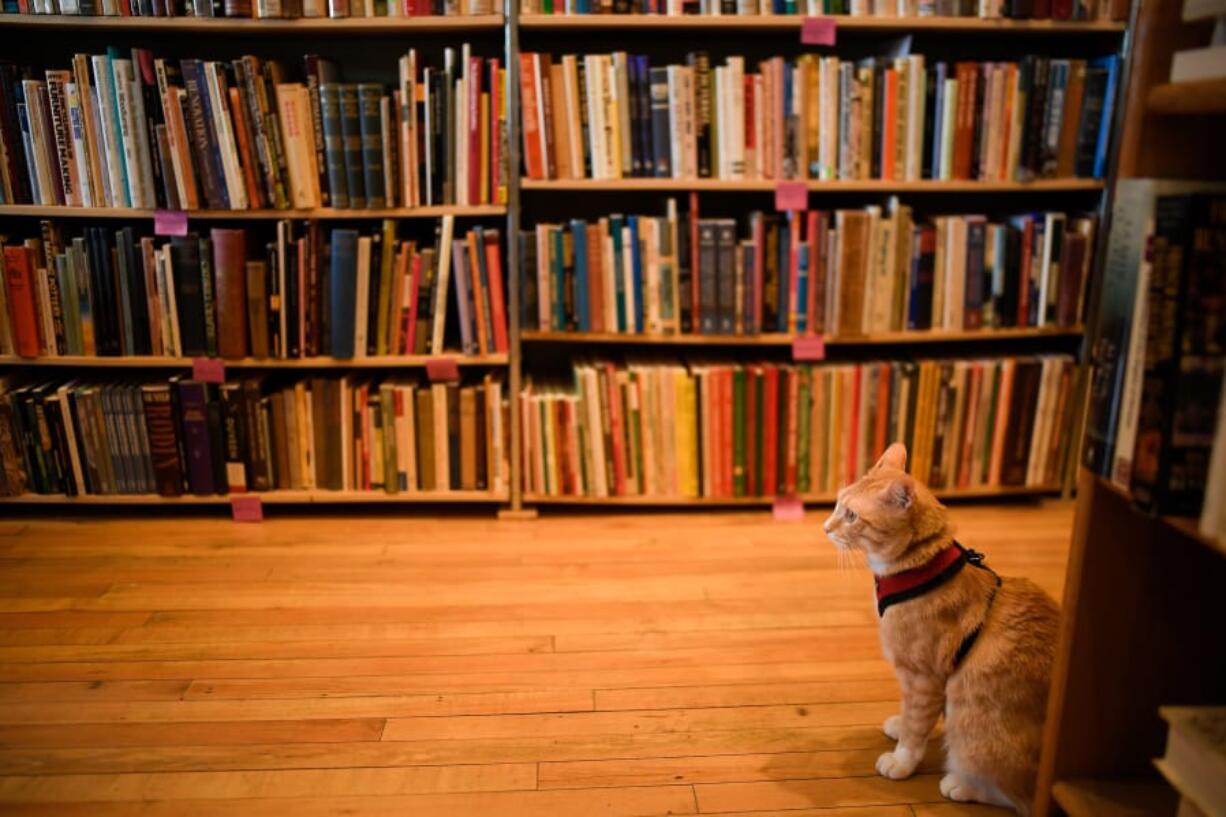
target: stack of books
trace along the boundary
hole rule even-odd
[[[489,15],[495,13],[491,0],[4,0],[3,13],[99,16],[267,18],[346,18]]]
[[[453,216],[442,218],[432,244],[396,238],[396,221],[384,220],[381,233],[366,236],[351,228],[323,229],[320,222],[279,221],[266,242],[251,229],[218,229],[160,240],[138,235],[133,228],[86,227],[82,236],[65,241],[57,225],[44,221],[42,238],[3,244],[3,274],[0,287],[0,353],[30,358],[66,356],[166,356],[280,359],[438,354],[457,347],[465,355],[509,352],[501,242],[498,231],[475,227],[462,236],[455,235]]]
[[[1160,515],[1205,516],[1206,535],[1219,536],[1223,533],[1222,486],[1226,486],[1226,454],[1222,443],[1209,471],[1214,440],[1226,434],[1219,418],[1226,357],[1226,187],[1207,183],[1121,179],[1113,205],[1112,226],[1104,269],[1103,302],[1091,354],[1094,365],[1083,462],[1086,467],[1131,493],[1134,503],[1144,511]],[[1211,480],[1217,489],[1208,495],[1205,488]]]
[[[520,7],[523,15],[561,15],[618,14],[685,16],[690,15],[728,16],[787,15],[823,16],[832,15],[891,17],[961,17],[1068,20],[1126,19],[1128,8],[1126,3],[1103,0],[950,0],[522,0]]]
[[[869,363],[827,366],[717,363],[616,365],[605,361],[576,365],[572,384],[528,383],[522,394],[525,493],[544,496],[636,496],[672,499],[761,497],[816,494],[826,497],[858,478],[894,440],[908,444],[911,473],[937,491],[1001,486],[1047,488],[1058,484],[1070,449],[1076,409],[1076,367],[1069,356]]]
[[[5,496],[25,493],[79,495],[152,494],[171,497],[276,490],[383,491],[392,494],[457,491],[504,492],[508,477],[506,422],[502,382],[492,374],[472,384],[430,384],[404,378],[370,382],[352,377],[291,380],[251,377],[218,385],[173,376],[167,381],[51,381],[20,384],[9,379],[0,383],[0,450]]]
[[[809,54],[796,58],[773,57],[754,63],[734,55],[715,68],[706,52],[691,52],[681,64],[652,64],[647,56],[622,53],[560,56],[527,52],[520,54],[524,164],[530,179],[713,178],[732,180],[948,180],[1021,181],[1044,177],[1100,177],[1104,175],[1119,62],[1116,56],[1087,60],[1027,56],[1016,62],[930,62],[921,55],[853,60]]]
[[[678,334],[826,333],[841,336],[908,330],[1014,327],[1074,327],[1081,319],[1094,244],[1096,217],[1055,212],[1026,213],[997,222],[982,215],[948,215],[917,224],[910,207],[898,203],[847,210],[751,214],[744,232],[732,218],[698,218],[696,195],[688,213],[680,213],[670,198],[663,216],[610,215],[591,222],[574,219],[565,224],[543,223],[521,234],[519,248],[524,279],[524,326],[542,331]]]
[[[112,48],[100,55],[76,54],[69,69],[37,72],[0,61],[0,142],[3,148],[0,203],[76,207],[200,209],[311,208],[374,209],[448,204],[473,205],[505,203],[507,181],[505,71],[498,58],[473,57],[468,46],[444,49],[442,67],[424,67],[414,49],[399,59],[397,86],[389,92],[382,84],[342,82],[338,66],[314,54],[304,57],[305,82],[293,82],[282,64],[252,56],[226,61],[158,59],[149,50]]]

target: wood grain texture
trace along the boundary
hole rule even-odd
[[[220,519],[23,519],[0,531],[0,814],[123,817],[454,815],[643,817],[714,812],[742,817],[977,817],[1001,812],[943,802],[936,786],[943,758],[935,740],[917,778],[897,783],[875,775],[874,758],[891,746],[879,723],[897,710],[897,686],[878,646],[869,575],[861,569],[841,568],[811,512],[802,525],[775,523],[762,511],[603,517],[563,515],[512,525],[481,518],[313,517],[242,526]],[[1068,504],[1046,501],[953,508],[961,540],[985,552],[1001,572],[1028,576],[1059,596],[1072,517]]]

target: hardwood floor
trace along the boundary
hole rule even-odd
[[[897,709],[897,688],[879,652],[868,571],[841,567],[820,530],[821,508],[798,524],[775,522],[760,512],[551,517],[525,523],[486,519],[282,518],[251,526],[214,519],[0,520],[0,813],[8,815],[315,817],[342,815],[636,816],[705,813],[758,817],[950,817],[1004,814],[998,810],[949,804],[939,796],[939,740],[916,778],[898,783],[874,775],[874,760],[889,744],[879,724]],[[986,552],[998,572],[1032,577],[1059,599],[1072,519],[1071,504],[955,506],[961,541]]]

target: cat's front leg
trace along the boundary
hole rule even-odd
[[[882,754],[877,760],[876,769],[882,776],[893,779],[905,779],[915,772],[925,753],[927,741],[944,707],[944,680],[933,677],[900,671],[898,674],[902,691],[902,713],[888,720],[885,726],[888,735],[891,728],[896,729],[898,743],[893,751]]]

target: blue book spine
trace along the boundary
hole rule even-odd
[[[325,147],[325,161],[331,205],[336,208],[349,208],[349,201],[346,177],[343,134],[341,128],[341,86],[337,83],[322,83],[319,90],[322,125]]]
[[[780,226],[778,249],[779,256],[778,265],[779,274],[778,291],[778,307],[776,331],[783,333],[788,332],[789,300],[791,280],[790,247],[790,229],[786,223]]]
[[[356,85],[344,84],[341,88],[341,128],[345,167],[347,180],[346,184],[351,208],[359,209],[367,206],[364,180],[363,149],[360,119],[358,90]]]
[[[550,228],[550,267],[552,283],[551,292],[552,322],[552,331],[563,331],[567,330],[566,305],[566,285],[564,267],[564,245],[563,230],[559,228]]]
[[[334,358],[351,359],[355,352],[355,323],[358,231],[351,229],[333,229],[332,234],[332,251],[330,281],[331,307],[331,350]]]
[[[934,109],[932,113],[934,128],[931,162],[931,178],[936,179],[941,178],[941,164],[943,135],[942,130],[945,82],[946,78],[946,63],[938,62],[935,67],[936,81]]]
[[[1092,61],[1092,65],[1104,67],[1107,72],[1107,82],[1103,101],[1101,117],[1097,136],[1093,172],[1094,178],[1102,178],[1105,174],[1107,158],[1111,134],[1111,125],[1114,111],[1119,62],[1117,57],[1109,56]]]
[[[622,332],[627,331],[626,298],[624,287],[622,235],[622,217],[618,215],[609,217],[609,224],[613,253],[613,267],[610,272],[613,276],[617,318],[617,331]]]
[[[806,332],[808,318],[806,306],[808,302],[809,270],[809,247],[807,243],[802,243],[798,249],[798,274],[797,297],[798,304],[797,313],[797,332]]]
[[[217,194],[225,210],[229,209],[231,205],[227,186],[225,182],[226,177],[220,151],[220,141],[213,125],[213,106],[215,102],[211,96],[203,61],[194,60],[189,62],[196,76],[195,80],[203,116],[208,152],[208,158],[216,183]],[[189,61],[184,61],[185,69]]]
[[[473,294],[465,240],[453,240],[452,245],[453,280],[455,285],[462,350],[466,354],[475,354],[477,350],[473,322]]]
[[[366,202],[366,207],[377,209],[387,206],[384,188],[384,173],[382,153],[382,139],[380,105],[382,90],[380,85],[363,83],[357,86],[361,148],[361,156]]]
[[[633,331],[640,334],[644,331],[644,311],[643,306],[644,294],[641,243],[639,238],[638,217],[631,215],[628,219],[631,245],[629,249],[632,263],[632,282],[634,298]]]
[[[671,134],[667,68],[661,67],[649,68],[650,112],[650,126],[652,145],[654,172],[655,177],[668,177],[672,175],[671,164],[671,149],[670,144]]]
[[[590,309],[588,252],[586,238],[586,222],[576,219],[571,221],[571,227],[573,239],[575,306],[578,331],[586,332],[591,330]]]

